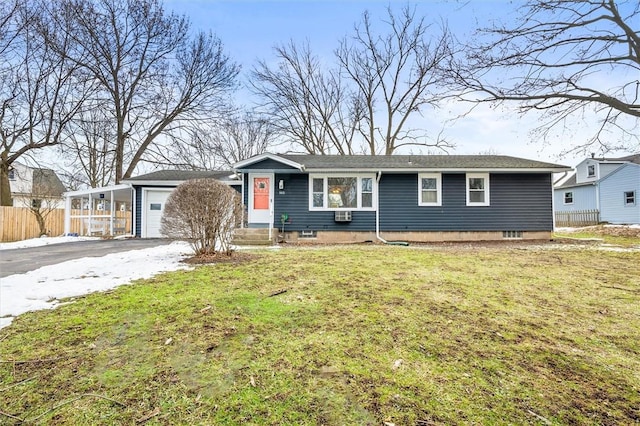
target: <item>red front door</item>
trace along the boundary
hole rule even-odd
[[[257,174],[253,175],[250,175],[249,180],[250,184],[249,189],[249,215],[248,217],[249,223],[267,224],[272,220],[271,216],[273,192],[272,186],[273,180],[273,175],[265,174]]]
[[[255,210],[269,210],[270,180],[268,177],[257,177],[253,179],[253,205]]]

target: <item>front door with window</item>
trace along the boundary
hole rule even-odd
[[[270,223],[270,219],[271,205],[273,201],[273,174],[249,174],[249,195],[248,222],[251,223],[258,224],[256,223],[266,224]]]

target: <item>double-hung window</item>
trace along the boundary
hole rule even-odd
[[[573,192],[569,192],[564,192],[564,204],[573,204]]]
[[[624,205],[627,206],[635,206],[636,191],[625,191],[624,194]]]
[[[309,180],[309,191],[310,193],[309,204],[309,210],[373,210],[376,195],[375,174],[337,174],[335,175],[310,175]]]
[[[424,173],[418,175],[418,206],[442,206],[442,193],[441,174],[437,173]]]
[[[466,202],[467,206],[490,206],[489,173],[476,173],[472,174],[466,174]]]

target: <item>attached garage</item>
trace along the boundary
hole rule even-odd
[[[134,236],[144,238],[160,238],[164,237],[161,233],[161,220],[168,199],[173,190],[180,184],[188,180],[195,179],[211,178],[219,180],[241,191],[241,183],[231,171],[195,171],[173,170],[162,170],[124,180],[123,182],[132,186],[134,193]]]
[[[160,238],[164,236],[160,233],[161,228],[161,221],[162,215],[165,209],[166,202],[170,195],[173,189],[144,189],[142,192],[142,197],[143,211],[141,217],[142,238]]]

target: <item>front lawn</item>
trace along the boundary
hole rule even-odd
[[[640,421],[640,252],[601,251],[590,247],[478,246],[397,247],[376,245],[286,249],[256,253],[248,261],[201,266],[193,271],[178,271],[101,294],[88,295],[58,309],[22,315],[0,333],[0,424],[19,424],[22,420],[58,424],[266,424],[383,425],[528,424],[631,424]]]

